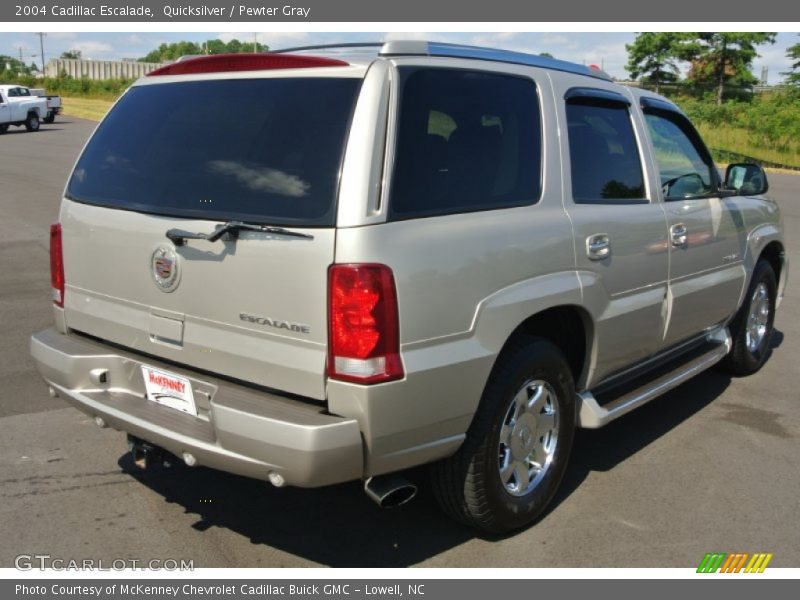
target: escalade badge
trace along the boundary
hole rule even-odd
[[[179,284],[180,274],[178,258],[174,250],[166,246],[159,246],[153,253],[151,259],[151,274],[157,286],[164,292],[172,292]]]

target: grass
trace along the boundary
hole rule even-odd
[[[765,161],[796,167],[800,167],[800,143],[793,141],[786,144],[776,144],[772,148],[753,143],[753,132],[746,129],[727,126],[715,126],[697,121],[696,126],[707,146],[711,148],[726,150]]]
[[[62,111],[65,116],[77,117],[99,122],[113,104],[114,100],[74,97],[61,97],[63,107]]]

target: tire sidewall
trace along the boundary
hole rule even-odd
[[[774,272],[770,265],[765,261],[760,261],[757,265],[747,293],[737,325],[737,343],[741,344],[743,355],[748,364],[749,369],[756,370],[764,363],[770,351],[770,343],[774,328],[774,320],[776,312],[777,284]],[[767,326],[767,330],[760,346],[753,353],[748,349],[746,343],[747,320],[751,310],[752,299],[756,289],[760,283],[766,284],[770,305],[770,311]]]
[[[32,132],[38,131],[40,124],[38,115],[30,114],[27,119],[25,125],[28,130]]]
[[[498,531],[505,531],[520,528],[530,523],[541,514],[556,492],[565,472],[574,436],[575,420],[575,391],[571,373],[563,356],[557,348],[548,342],[534,342],[529,346],[530,352],[522,352],[514,357],[495,384],[487,389],[486,398],[493,410],[490,428],[486,436],[483,451],[486,455],[482,461],[484,470],[483,476],[487,484],[487,500],[494,515]],[[510,404],[524,383],[533,379],[542,380],[550,384],[555,392],[558,418],[558,440],[550,467],[538,485],[526,495],[514,496],[507,492],[499,474],[497,451],[501,429]]]
[[[747,311],[744,315],[744,319],[745,327],[743,328],[742,335],[746,329],[746,324],[747,318],[750,313],[750,306],[753,300],[753,294],[760,283],[764,283],[767,288],[767,295],[769,298],[769,317],[767,321],[767,330],[761,343],[754,354],[748,350],[748,354],[753,357],[754,362],[761,366],[767,358],[770,350],[770,341],[772,338],[772,333],[775,329],[775,301],[777,297],[777,283],[775,280],[775,274],[768,263],[762,262],[753,277],[750,287],[747,291]]]

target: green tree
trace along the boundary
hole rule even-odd
[[[681,59],[690,61],[692,65],[688,78],[697,83],[712,83],[716,88],[716,104],[721,105],[723,101],[725,86],[731,83],[741,85],[755,83],[756,79],[750,71],[753,61],[758,55],[756,46],[775,43],[776,33],[756,32],[706,32],[682,34],[676,55]]]
[[[154,63],[171,61],[183,56],[201,54],[201,49],[199,45],[193,42],[185,41],[171,43],[162,43],[156,49],[139,59],[140,62],[150,62]]]
[[[71,50],[62,52],[60,59],[82,59],[82,52],[79,50]]]
[[[677,54],[680,34],[668,32],[645,32],[637,35],[632,44],[625,44],[629,59],[626,68],[633,79],[637,79],[654,84],[657,94],[662,83],[677,81],[679,72],[677,64],[678,58]]]
[[[28,66],[14,57],[6,55],[0,55],[0,81],[7,82],[17,81],[21,77],[31,76],[38,68],[34,65]]]
[[[186,41],[160,44],[157,48],[138,60],[142,62],[152,62],[156,63],[172,61],[182,56],[191,55],[234,53],[246,53],[255,51],[264,52],[268,51],[268,46],[260,43],[243,42],[234,38],[227,43],[219,39],[212,39],[202,43]]]
[[[787,57],[793,61],[790,71],[781,73],[781,74],[786,75],[786,83],[791,85],[800,87],[800,42],[787,49]]]
[[[554,58],[552,54],[548,52],[541,52],[540,54],[539,52],[539,56],[549,58]]]

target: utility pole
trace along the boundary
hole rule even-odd
[[[254,40],[253,53],[257,53],[258,44],[257,39],[257,33],[254,33]]]
[[[45,33],[40,32],[36,34],[40,37],[40,49],[41,53],[42,71],[42,75],[44,75],[45,69],[45,56],[43,44],[43,37],[47,34]]]
[[[26,69],[24,61],[25,58],[35,58],[39,55],[33,54],[27,55],[23,55],[23,51],[28,49],[24,46],[15,46],[15,49],[17,49],[19,54],[19,58],[20,68]]]

